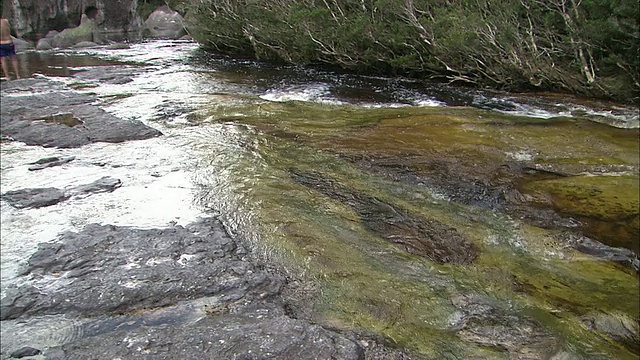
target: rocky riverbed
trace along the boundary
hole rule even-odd
[[[638,352],[637,273],[639,265],[633,235],[637,230],[637,197],[623,195],[637,180],[637,129],[623,129],[629,122],[615,118],[620,129],[563,113],[548,121],[525,114],[512,115],[480,101],[474,109],[450,107],[439,101],[416,100],[414,92],[398,104],[402,91],[375,88],[382,80],[338,77],[335,94],[307,73],[299,80],[242,60],[212,59],[198,55],[197,44],[186,41],[159,41],[127,46],[57,53],[23,55],[22,61],[37,68],[27,79],[1,83],[2,252],[1,357],[52,359],[118,358],[179,359],[428,359],[437,358],[528,359],[633,358]],[[569,131],[590,141],[590,146],[571,150],[562,134]],[[601,234],[617,234],[618,243]]]
[[[36,357],[49,359],[136,358],[199,359],[210,356],[218,358],[362,359],[372,356],[402,356],[402,351],[388,348],[371,334],[339,333],[293,316],[289,298],[300,298],[302,284],[290,283],[280,270],[251,256],[242,235],[231,236],[215,215],[201,212],[184,226],[171,219],[166,226],[122,226],[106,223],[90,223],[92,217],[71,204],[69,208],[77,214],[62,214],[64,224],[74,216],[84,217],[82,222],[48,239],[44,237],[31,254],[16,254],[25,259],[19,267],[5,266],[7,261],[15,261],[11,241],[22,241],[29,236],[20,225],[21,217],[38,216],[30,212],[79,199],[91,206],[90,196],[104,195],[94,203],[102,205],[110,195],[132,185],[108,169],[139,168],[134,155],[120,163],[87,159],[87,145],[98,143],[114,144],[157,138],[151,147],[164,146],[162,131],[136,120],[124,119],[104,110],[105,99],[92,92],[78,90],[65,81],[43,76],[2,83],[1,128],[3,139],[3,180],[2,194],[3,222],[3,281],[1,312],[2,326],[2,358]],[[126,83],[145,69],[106,66],[81,73],[76,79],[105,86]],[[79,179],[65,179],[65,168],[79,163],[82,178],[98,177],[91,183],[75,184]],[[11,173],[26,171],[39,179],[31,183],[12,183]],[[116,196],[117,208],[131,210],[138,198]],[[169,199],[160,205],[174,207],[167,211],[180,220],[180,206]],[[158,166],[154,172],[144,174],[153,180],[166,176]],[[157,196],[172,189],[161,187],[149,192],[147,196]],[[58,187],[37,187],[36,182],[59,183]],[[60,155],[60,149],[69,149],[75,156]],[[36,159],[34,153],[54,154]],[[183,170],[174,168],[167,171],[175,174]]]

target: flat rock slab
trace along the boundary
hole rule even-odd
[[[85,195],[106,192],[111,192],[123,185],[120,180],[112,177],[105,176],[91,183],[81,185],[67,189],[49,188],[42,188],[24,189],[9,191],[1,195],[0,197],[11,205],[17,208],[39,208],[54,205],[75,196]]]
[[[238,302],[249,303],[279,294],[284,282],[282,277],[260,269],[257,265],[242,259],[247,251],[229,236],[217,220],[208,219],[186,226],[176,226],[164,229],[141,229],[98,224],[88,225],[80,233],[68,232],[61,235],[57,242],[41,244],[39,249],[29,260],[23,275],[28,275],[34,279],[34,284],[9,289],[0,306],[0,319],[5,320],[37,315],[62,314],[69,316],[87,316],[125,314],[138,310],[168,306],[183,300],[195,299],[208,296],[217,296],[220,302]]]
[[[33,279],[32,284],[10,289],[1,306],[1,319],[26,319],[36,316],[62,314],[66,317],[95,318],[95,329],[89,322],[82,336],[55,347],[42,349],[44,359],[132,358],[163,359],[241,359],[275,358],[284,359],[364,359],[365,353],[357,340],[308,322],[288,317],[280,298],[285,278],[267,271],[247,258],[247,251],[227,234],[218,220],[210,218],[185,226],[175,226],[164,229],[144,229],[92,224],[81,231],[63,233],[56,243],[43,244],[29,260],[23,274]],[[192,315],[170,314],[175,305],[202,298],[215,299],[213,304],[203,306],[194,321]],[[187,321],[170,321],[176,316]]]
[[[124,120],[106,112],[94,104],[99,99],[94,95],[73,91],[58,83],[44,79],[25,79],[2,84],[1,93],[3,99],[0,111],[0,130],[3,136],[32,145],[40,145],[46,147],[73,148],[96,142],[116,143],[131,140],[147,139],[162,135],[160,131],[147,126],[137,120]]]
[[[337,333],[303,321],[290,318],[273,309],[265,308],[256,308],[237,314],[230,314],[218,316],[206,316],[193,325],[177,326],[149,327],[145,326],[134,329],[125,329],[80,339],[65,345],[47,350],[44,354],[46,359],[146,359],[285,359],[314,360],[318,359],[353,360],[364,359],[364,352],[355,341]]]

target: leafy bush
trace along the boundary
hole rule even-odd
[[[491,86],[511,90],[551,90],[611,98],[626,101],[638,101],[640,90],[639,32],[637,22],[640,16],[636,0],[518,0],[458,2],[441,0],[181,0],[191,19],[190,31],[197,40],[216,51],[252,56],[261,59],[305,64],[326,63],[357,71],[403,74],[444,79],[481,86]]]

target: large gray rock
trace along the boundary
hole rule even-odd
[[[631,350],[637,353],[640,351],[640,326],[637,319],[631,319],[626,314],[620,313],[614,313],[610,314],[596,311],[583,316],[581,320],[586,324],[588,329],[605,335],[623,344]]]
[[[153,11],[145,22],[145,30],[148,31],[149,36],[155,38],[161,38],[178,39],[185,35],[186,35],[185,27],[183,18],[179,13],[165,5]]]
[[[164,229],[141,229],[108,225],[89,225],[79,232],[68,232],[61,235],[57,242],[41,244],[39,249],[29,260],[24,274],[30,276],[35,282],[42,281],[48,284],[46,291],[26,284],[16,289],[9,289],[0,306],[0,318],[4,320],[40,315],[64,314],[68,316],[94,316],[112,314],[132,313],[138,310],[163,307],[176,304],[180,301],[216,295],[221,303],[239,302],[246,304],[267,299],[280,293],[285,280],[280,276],[266,271],[242,259],[247,251],[227,234],[218,220],[206,219],[185,227],[175,226]]]
[[[53,49],[53,46],[50,39],[46,38],[43,38],[39,40],[36,46],[36,50],[49,50]]]
[[[146,139],[162,135],[159,131],[144,125],[141,121],[123,120],[113,115],[92,104],[98,100],[95,96],[71,91],[59,84],[45,79],[25,79],[1,84],[3,100],[0,110],[0,130],[2,134],[15,140],[24,142],[29,145],[39,145],[47,147],[74,148],[95,142],[108,142],[115,143],[129,140]],[[11,96],[12,93],[43,91],[49,89],[50,93],[19,96]]]
[[[144,229],[92,224],[77,233],[69,232],[62,234],[56,243],[41,244],[39,250],[31,257],[23,274],[29,276],[36,286],[26,285],[8,290],[0,308],[2,320],[63,313],[67,317],[94,317],[83,326],[83,336],[61,346],[47,349],[43,355],[48,359],[124,358],[183,359],[198,359],[214,357],[218,359],[258,358],[307,359],[363,359],[363,350],[356,341],[308,322],[288,317],[279,298],[285,279],[246,259],[247,250],[226,233],[221,223],[215,219],[203,219],[186,227],[176,226],[164,229]],[[195,318],[189,313],[188,306],[180,308],[187,300],[214,297],[214,303],[202,307]],[[39,282],[47,283],[46,287],[38,286]]]
[[[558,339],[541,324],[534,319],[517,313],[512,309],[503,306],[490,298],[480,295],[468,294],[452,298],[452,304],[459,309],[455,320],[451,323],[457,331],[457,335],[464,341],[479,344],[477,345],[493,348],[507,352],[510,359],[519,360],[527,360],[548,359],[561,351],[561,341]]]
[[[205,317],[193,325],[174,327],[142,327],[132,330],[123,330],[93,337],[87,337],[58,348],[48,350],[45,354],[46,359],[58,359],[62,360],[81,359],[213,359],[285,359],[308,360],[326,359],[343,360],[364,360],[364,353],[356,342],[337,333],[309,323],[284,316],[276,310],[268,308],[257,308],[239,314]]]
[[[52,37],[48,38],[50,42],[54,47],[61,48],[69,48],[73,47],[77,44],[85,42],[93,42],[98,38],[96,21],[89,18],[83,14],[81,23],[78,27],[68,28],[56,35]]]
[[[137,12],[138,0],[66,0],[62,1],[44,0],[22,0],[5,2],[2,15],[9,20],[19,37],[35,41],[43,37],[50,30],[60,31],[78,26],[81,22],[81,15],[87,15],[96,22],[98,34],[101,38],[100,42],[115,38],[139,38],[142,30],[142,22]]]
[[[10,191],[2,194],[1,198],[16,208],[39,208],[54,205],[69,198],[69,197],[64,190],[55,188],[36,188],[32,189],[26,189]]]

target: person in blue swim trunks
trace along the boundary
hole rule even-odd
[[[0,61],[3,72],[7,80],[10,80],[9,70],[7,62],[7,58],[9,58],[12,64],[13,69],[17,79],[21,78],[20,77],[18,69],[18,64],[15,50],[15,46],[13,42],[12,38],[10,34],[10,25],[7,19],[0,18]]]

